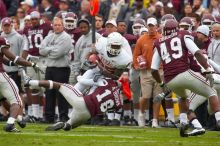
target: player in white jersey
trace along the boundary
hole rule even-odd
[[[93,91],[100,86],[104,86],[106,82],[104,78],[110,78],[114,80],[118,80],[122,74],[122,73],[130,71],[129,70],[130,65],[132,62],[132,54],[130,54],[125,50],[130,48],[124,48],[123,43],[123,37],[117,32],[113,32],[106,38],[100,38],[96,43],[95,49],[96,55],[94,53],[90,58],[89,56],[88,60],[85,64],[92,68],[88,70],[81,76],[77,77],[78,82],[73,88],[80,92],[84,94],[86,94],[85,90],[92,87],[89,94]],[[52,130],[57,130],[57,124],[60,124],[60,122],[53,124],[49,129]],[[70,121],[75,117],[71,113],[69,122]]]

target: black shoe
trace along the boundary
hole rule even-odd
[[[62,129],[64,126],[65,125],[64,122],[58,122],[54,124],[49,126],[44,130],[46,131],[56,131]]]
[[[104,119],[103,122],[99,123],[100,126],[106,126],[110,125],[111,121],[112,120],[106,119]]]
[[[186,133],[188,128],[189,128],[189,125],[185,123],[181,123],[183,124],[180,124],[180,136],[183,137],[188,137],[188,134]]]
[[[26,127],[26,123],[24,119],[21,120],[23,121],[17,121],[17,123],[21,128],[25,128]]]
[[[196,136],[205,134],[205,129],[203,128],[194,128],[192,131],[187,133],[188,136]]]
[[[120,126],[120,121],[116,119],[113,119],[110,123],[109,125],[112,126]]]
[[[4,128],[5,131],[8,132],[19,132],[21,131],[17,129],[14,124],[7,124]]]
[[[64,123],[63,130],[68,131],[72,129],[72,126],[68,123]]]
[[[29,115],[25,117],[24,116],[24,121],[30,123],[36,123],[37,119],[37,118],[33,116],[29,116]]]

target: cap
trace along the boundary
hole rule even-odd
[[[24,18],[24,20],[30,20],[31,18],[31,16],[30,15],[26,15]]]
[[[161,1],[157,1],[155,4],[155,6],[157,6],[164,7],[163,3]]]
[[[30,13],[31,20],[33,18],[38,18],[39,20],[40,16],[40,13],[38,11],[34,11]]]
[[[157,20],[155,18],[151,17],[152,18],[148,18],[147,21],[147,25],[151,24],[155,26],[156,24],[157,26]]]
[[[33,0],[25,0],[19,4],[22,4],[20,5],[26,4],[32,7],[33,5],[34,7],[34,3]]]
[[[113,18],[112,20],[108,20],[105,24],[106,27],[107,24],[111,24],[116,27],[117,27],[117,24],[115,20]]]
[[[80,24],[80,23],[84,22],[88,24],[89,25],[90,25],[90,21],[89,23],[88,19],[82,18],[84,19],[80,19],[77,24],[78,27]]]
[[[144,32],[148,32],[148,29],[146,27],[142,27],[140,30],[140,34],[142,34]]]
[[[3,26],[7,24],[10,25],[12,24],[12,19],[8,17],[4,17],[6,18],[3,18],[1,22]]]
[[[209,31],[210,31],[208,26],[206,25],[202,25],[198,27],[196,31],[197,32],[204,34],[205,36],[209,36]]]

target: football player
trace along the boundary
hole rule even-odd
[[[9,42],[5,39],[2,37],[0,37],[0,90],[1,98],[4,97],[6,98],[10,105],[10,111],[9,109],[10,115],[10,117],[8,118],[6,126],[4,128],[5,131],[8,132],[21,132],[14,125],[16,120],[21,128],[23,128],[27,125],[26,124],[23,120],[22,115],[23,111],[23,105],[22,101],[20,97],[18,88],[14,81],[7,75],[3,68],[3,63],[5,63],[10,66],[18,64],[19,65],[31,67],[33,67],[34,70],[38,71],[39,67],[34,63],[29,62],[18,56],[16,56],[9,50],[10,48]],[[4,56],[11,60],[10,62],[4,59]]]
[[[23,52],[22,57],[28,60],[30,60],[38,64],[41,68],[44,72],[46,68],[45,64],[44,66],[45,61],[44,57],[40,56],[39,52],[39,48],[42,41],[48,34],[51,29],[52,29],[51,24],[45,23],[41,24],[40,21],[41,20],[40,13],[36,11],[34,11],[30,13],[31,21],[31,26],[29,27],[25,27],[23,33],[28,43],[28,47]],[[35,120],[42,119],[43,117],[43,96],[44,92],[43,88],[39,88],[35,89],[26,89],[26,91],[28,98],[28,115],[27,120],[31,122],[34,122]],[[27,72],[29,76],[35,79],[42,79],[46,76],[41,72],[36,72],[31,68],[27,68]]]
[[[212,71],[207,61],[207,60],[199,49],[195,44],[192,39],[192,38],[187,31],[178,31],[178,25],[177,21],[173,20],[167,20],[164,25],[163,32],[163,37],[159,39],[155,42],[155,51],[153,56],[151,68],[152,68],[152,75],[155,79],[161,86],[165,93],[170,92],[170,90],[174,91],[179,97],[181,97],[179,105],[180,107],[180,125],[181,123],[180,132],[180,136],[184,137],[188,136],[186,132],[188,124],[187,114],[188,110],[187,103],[187,92],[190,90],[195,93],[203,96],[209,98],[209,101],[216,105],[211,109],[215,112],[215,116],[220,120],[220,106],[215,90],[211,88],[213,85],[213,80]],[[188,62],[188,50],[195,56],[199,63],[202,65],[205,70],[204,74],[205,74],[206,78],[190,70]],[[163,65],[164,75],[164,82],[162,81],[158,71],[161,61]],[[198,134],[205,134],[202,132]],[[208,79],[209,83],[206,82]]]
[[[52,88],[57,89],[62,93],[67,100],[73,107],[73,111],[71,115],[69,120],[65,123],[59,122],[53,125],[48,127],[47,130],[58,130],[63,128],[66,129],[70,129],[71,127],[75,127],[79,125],[87,120],[92,116],[92,117],[101,112],[96,112],[98,111],[106,112],[106,109],[110,110],[114,110],[115,103],[117,105],[116,112],[121,110],[121,100],[118,95],[119,89],[117,84],[114,82],[119,79],[122,73],[127,72],[132,61],[132,55],[128,54],[124,47],[123,42],[123,37],[119,33],[115,32],[110,34],[107,38],[101,37],[96,44],[96,50],[98,58],[94,60],[90,60],[89,64],[98,64],[94,66],[91,65],[93,68],[86,71],[83,75],[78,77],[78,83],[74,86],[51,82],[53,81],[45,81],[31,80],[26,83],[32,86],[40,86]],[[76,97],[81,97],[87,87],[93,87],[93,88],[88,95],[84,96],[84,100]],[[114,97],[116,101],[111,102],[115,100],[108,101],[107,97]],[[102,104],[103,100],[104,99],[105,104]],[[100,107],[97,105],[100,101]],[[78,102],[83,102],[82,105]],[[120,117],[115,117],[119,119],[120,121]],[[117,92],[114,91],[117,89]],[[114,96],[110,95],[113,94]]]

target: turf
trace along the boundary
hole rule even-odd
[[[82,126],[67,132],[63,131],[47,132],[43,130],[49,125],[41,124],[28,124],[25,129],[20,129],[23,131],[20,133],[7,133],[0,129],[0,146],[220,146],[220,132],[214,132],[208,131],[205,135],[194,137],[183,138],[179,137],[179,133],[178,129],[163,128],[157,129],[149,128],[127,127],[110,127],[88,126]],[[2,129],[5,123],[0,123],[0,128]]]

